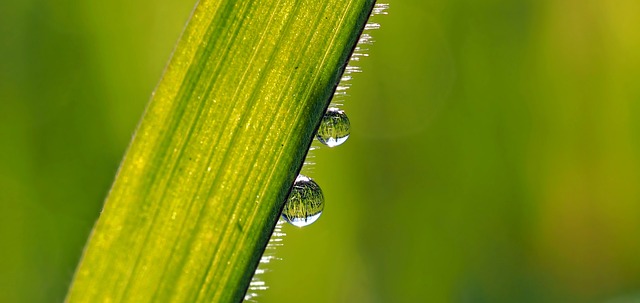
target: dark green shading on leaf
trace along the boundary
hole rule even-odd
[[[67,298],[67,302],[236,302],[241,300],[319,123],[351,52],[374,4],[371,0],[333,1],[222,1],[204,0],[197,5],[136,132],[86,248]]]

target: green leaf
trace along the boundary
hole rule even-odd
[[[257,1],[203,0],[197,5],[139,125],[87,245],[67,298],[67,302],[236,302],[241,300],[282,208],[292,183],[300,169],[316,129],[374,4],[374,0],[263,0]]]

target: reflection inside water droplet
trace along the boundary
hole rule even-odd
[[[350,132],[350,122],[346,114],[340,109],[332,107],[328,109],[323,118],[318,130],[316,137],[321,143],[330,147],[334,147],[343,144],[348,139]]]
[[[324,206],[324,199],[322,191],[316,182],[309,178],[303,175],[299,175],[296,179],[290,194],[282,212],[282,217],[286,222],[299,227],[307,226],[315,222],[321,216]]]

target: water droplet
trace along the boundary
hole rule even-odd
[[[324,197],[322,191],[316,182],[309,178],[303,175],[299,175],[296,179],[290,194],[282,212],[282,217],[286,222],[299,227],[307,226],[315,222],[321,216],[324,206]]]
[[[340,109],[332,107],[328,109],[324,116],[317,133],[316,137],[318,141],[330,147],[334,147],[343,144],[348,138],[350,134],[350,122],[346,114]]]

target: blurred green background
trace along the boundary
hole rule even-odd
[[[286,226],[285,246],[276,253],[284,260],[273,263],[265,276],[270,289],[260,295],[259,302],[640,302],[640,2],[633,0],[483,0],[390,0],[390,15],[375,18],[383,27],[373,34],[376,41],[356,78],[344,107],[352,121],[352,136],[343,147],[317,150],[312,177],[322,186],[326,199],[325,213],[315,225],[302,229]],[[0,302],[62,302],[84,244],[138,120],[194,3],[164,0],[106,1],[49,0],[2,0],[0,8]]]

